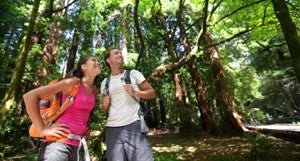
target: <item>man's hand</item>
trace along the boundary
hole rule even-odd
[[[124,87],[124,89],[129,95],[134,96],[135,96],[136,92],[133,88],[131,84],[125,84]]]
[[[103,112],[107,112],[110,106],[111,100],[109,96],[107,95],[102,95],[101,104],[100,106]]]

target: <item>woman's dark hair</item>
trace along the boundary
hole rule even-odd
[[[83,78],[84,74],[81,68],[81,65],[85,64],[90,58],[95,57],[93,56],[83,56],[83,58],[82,56],[78,62],[77,67],[73,72],[73,76],[77,77],[81,79]]]

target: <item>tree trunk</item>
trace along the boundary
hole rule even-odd
[[[121,43],[122,41],[121,49],[124,61],[124,64],[128,64],[128,50],[127,46],[128,40],[127,42],[128,37],[129,25],[129,23],[127,19],[127,13],[126,8],[124,12],[126,12],[122,14],[122,39]]]
[[[70,73],[74,67],[76,55],[78,48],[79,35],[77,31],[79,30],[77,29],[75,29],[74,34],[73,32],[73,37],[71,47],[69,50],[69,53],[67,61],[66,75],[69,76],[73,73]],[[77,22],[79,23],[78,26],[80,26],[81,23]],[[81,27],[78,27],[76,28],[80,28]]]
[[[225,77],[225,72],[222,66],[217,50],[213,47],[208,47],[210,48],[206,48],[205,52],[209,55],[211,63],[212,70],[214,75],[216,91],[217,96],[216,99],[217,105],[220,111],[221,117],[221,124],[224,124],[219,127],[228,132],[235,132],[233,131],[242,132],[246,130],[246,129],[242,123],[240,116],[235,112],[235,107],[236,105],[229,88]],[[204,46],[212,44],[212,40],[208,32],[204,32],[200,38],[203,42]]]
[[[188,100],[188,94],[184,80],[180,81],[181,80],[177,77],[183,77],[175,72],[181,67],[179,64],[178,68],[171,68],[170,72],[172,73],[173,83],[175,87],[177,105],[177,109],[180,116],[181,124],[181,131],[188,132],[191,130],[192,124],[192,115],[191,110],[192,108]],[[174,61],[177,59],[175,54],[174,51],[174,43],[169,35],[171,35],[165,27],[166,25],[167,27],[166,22],[163,16],[162,17],[158,11],[157,18],[154,18],[159,26],[160,24],[164,32],[162,35],[162,37],[165,42],[165,46],[167,46],[167,52],[169,57]],[[165,70],[167,70],[166,67]]]
[[[191,76],[193,84],[193,87],[195,91],[196,98],[198,103],[198,107],[201,115],[201,121],[202,128],[204,131],[213,132],[217,128],[216,123],[213,117],[213,112],[207,102],[208,102],[207,92],[204,88],[200,79],[199,74],[197,71],[196,65],[194,61],[195,61],[195,58],[194,58],[187,63],[188,64],[189,72]]]
[[[193,84],[193,86],[198,104],[199,109],[201,114],[201,118],[202,128],[203,130],[211,132],[216,129],[216,123],[213,117],[213,113],[211,108],[208,106],[207,102],[207,96],[206,91],[205,91],[200,78],[199,75],[196,63],[195,62],[195,58],[192,58],[191,60],[187,62],[188,70],[191,76]],[[182,10],[184,5],[184,1],[180,1],[180,6],[178,11],[176,15],[177,18],[177,22],[180,30],[182,42],[184,48],[184,52],[186,56],[190,55],[191,51],[191,47],[187,36],[184,24],[183,25],[184,21],[182,18]]]
[[[274,11],[278,20],[279,20],[288,48],[293,62],[293,65],[298,82],[300,82],[300,40],[298,36],[297,29],[295,24],[290,16],[288,8],[286,3],[285,0],[272,0],[273,5],[274,7]]]
[[[71,73],[74,68],[75,64],[75,61],[79,44],[80,40],[81,33],[87,33],[87,31],[82,31],[82,29],[86,29],[88,27],[84,26],[86,25],[83,19],[79,16],[76,18],[74,30],[71,47],[68,52],[68,55],[66,67],[66,75],[67,77],[73,74]],[[85,34],[84,39],[84,41],[82,45],[82,50],[89,50],[91,45],[90,46],[89,39],[90,39],[88,35],[90,34]],[[96,48],[101,42],[101,31],[99,31],[99,34],[97,38],[98,43],[97,41]],[[80,6],[80,9],[79,14],[83,10],[85,6]],[[83,5],[82,3],[81,5]],[[84,46],[86,47],[83,47]]]
[[[4,100],[1,102],[0,121],[0,126],[1,128],[4,123],[5,117],[4,117],[6,113],[8,113],[13,106],[15,106],[15,100],[19,93],[21,85],[21,81],[24,73],[26,62],[26,58],[27,60],[28,53],[31,47],[31,40],[33,33],[35,25],[35,21],[37,17],[39,7],[40,3],[40,0],[34,0],[34,5],[32,10],[29,24],[28,29],[26,35],[22,41],[21,45],[20,46],[20,53],[16,63],[16,65],[11,81],[10,85],[7,90],[5,94]]]
[[[176,100],[177,108],[180,119],[181,126],[180,129],[181,132],[190,132],[192,125],[191,110],[191,106],[188,106],[185,101],[186,95],[185,97],[185,92],[182,86],[183,84],[184,83],[180,81],[178,77],[179,75],[174,71],[173,70],[172,76],[174,85],[175,85]]]
[[[182,89],[182,99],[184,104],[185,110],[183,112],[182,125],[183,129],[182,127],[183,132],[188,132],[186,133],[192,132],[193,128],[193,120],[192,122],[193,114],[192,116],[193,111],[192,106],[189,99],[189,90],[187,89],[187,85],[185,81],[184,76],[183,77],[181,73],[180,75],[179,75],[181,79],[180,80],[181,85]]]
[[[136,48],[138,49],[139,53],[136,64],[135,68],[138,69],[138,67],[139,67],[141,63],[141,59],[143,58],[146,53],[146,49],[144,37],[140,28],[139,22],[138,19],[138,9],[140,0],[135,0],[134,13],[134,24],[137,34],[139,40],[139,44],[140,46]]]
[[[162,127],[165,127],[167,123],[166,120],[167,116],[166,118],[166,108],[164,102],[165,104],[165,98],[159,98],[159,105],[160,109],[159,107],[160,112],[161,122]]]
[[[51,0],[49,3],[48,9],[49,11],[47,15],[46,14],[46,18],[53,19],[54,19],[54,21],[50,26],[49,31],[44,48],[43,49],[43,55],[42,60],[45,66],[41,69],[39,71],[39,76],[43,78],[47,78],[53,71],[50,70],[54,68],[52,68],[48,66],[55,65],[59,47],[58,43],[59,39],[59,38],[62,34],[62,33],[59,20],[61,19],[62,15],[62,10],[55,12],[55,14],[53,17],[53,7],[54,3],[53,0]],[[63,2],[60,1],[60,7],[63,8],[64,6]]]

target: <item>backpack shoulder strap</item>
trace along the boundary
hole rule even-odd
[[[126,70],[124,74],[124,79],[126,84],[131,84],[130,73],[131,70]],[[104,88],[105,95],[109,95],[109,89],[110,77],[109,75],[106,79],[105,87]]]
[[[130,75],[131,70],[129,69],[125,71],[124,76],[124,80],[126,84],[131,84],[131,80]],[[131,97],[137,102],[139,102],[138,99],[133,96]]]
[[[71,91],[72,92],[68,93],[66,100],[62,103],[60,107],[52,117],[50,121],[50,123],[51,125],[51,122],[55,122],[58,117],[73,103],[74,99],[74,98],[78,92],[80,83],[80,80],[78,80],[78,81]]]
[[[109,75],[106,79],[106,81],[104,89],[104,93],[105,95],[109,95],[109,85],[110,81],[110,77]]]
[[[78,79],[76,84],[75,85],[72,89],[70,93],[68,93],[68,97],[75,97],[78,92],[80,84],[80,80]]]
[[[124,79],[126,84],[131,84],[130,74],[131,70],[129,69],[125,71],[124,75]]]

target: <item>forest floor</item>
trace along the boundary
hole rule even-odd
[[[300,144],[287,141],[267,135],[249,133],[242,136],[213,136],[204,133],[194,134],[165,133],[164,133],[159,132],[150,136],[151,145],[152,145],[156,161],[300,161]]]
[[[269,135],[261,135],[256,133],[246,134],[242,136],[212,136],[206,133],[202,132],[195,134],[184,134],[167,130],[153,130],[149,133],[149,137],[154,154],[155,161],[296,161],[300,160],[300,144],[295,143],[276,138]],[[36,158],[36,151],[33,149],[20,149],[19,153],[4,159],[6,161],[27,161],[27,158]],[[32,155],[34,157],[28,157],[28,155]]]

